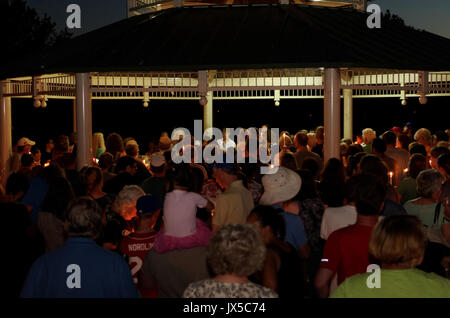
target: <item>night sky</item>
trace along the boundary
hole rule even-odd
[[[93,100],[93,132],[102,131],[106,137],[110,132],[118,132],[123,137],[134,136],[141,145],[141,152],[145,152],[149,141],[158,137],[161,131],[171,132],[173,128],[181,126],[191,128],[194,119],[203,119],[203,110],[197,101],[151,101],[148,108],[144,108],[141,101],[105,101]],[[282,100],[280,107],[275,107],[273,100],[214,101],[214,126],[219,128],[226,127],[247,127],[265,124],[295,133],[300,129],[312,129],[323,124],[323,99],[312,99],[310,100]],[[398,98],[374,99],[354,98],[354,133],[360,133],[363,128],[370,127],[377,130],[378,135],[394,126],[402,126],[409,121],[413,123],[415,129],[427,127],[433,132],[450,128],[447,115],[450,104],[450,97],[429,97],[427,105],[420,105],[417,98],[409,98],[407,106],[402,106]],[[47,108],[34,108],[31,99],[12,99],[13,144],[23,135],[36,140],[40,146],[49,137],[55,138],[59,134],[69,134],[72,130],[72,100],[49,100]],[[79,33],[87,32],[122,19],[126,18],[126,0],[27,0],[30,6],[35,8],[40,14],[47,13],[61,30],[68,15],[65,11],[68,4],[75,3],[81,5],[82,15],[82,28]],[[376,0],[384,11],[388,9],[393,13],[401,16],[407,24],[450,38],[450,0]]]
[[[26,0],[31,8],[35,8],[40,15],[45,13],[51,17],[59,29],[64,28],[68,15],[65,8],[71,3],[77,4],[81,7],[82,15],[82,24],[80,30],[76,30],[75,34],[80,34],[123,19],[127,18],[126,5],[126,0]],[[450,0],[377,0],[372,2],[379,5],[383,11],[390,10],[391,14],[396,14],[403,18],[406,24],[421,29],[450,38]]]

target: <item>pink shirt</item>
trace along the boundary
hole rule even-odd
[[[164,213],[163,218],[164,222],[165,234],[171,236],[182,237],[194,234],[196,231],[196,218],[197,208],[205,208],[208,201],[200,195],[196,193],[177,189],[166,194],[164,204]]]

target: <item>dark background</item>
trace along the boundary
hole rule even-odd
[[[161,132],[166,131],[170,134],[175,127],[187,127],[193,135],[194,119],[203,119],[203,110],[198,101],[150,100],[148,108],[143,108],[141,100],[92,100],[93,116],[93,132],[103,132],[105,139],[110,132],[118,132],[123,138],[134,137],[140,145],[141,153],[146,153],[149,140],[159,138]],[[231,127],[259,127],[264,124],[294,133],[301,129],[314,129],[319,125],[323,125],[323,99],[281,100],[280,106],[276,107],[273,100],[213,100],[214,111],[213,124],[216,128]],[[393,126],[403,127],[407,122],[412,122],[415,130],[424,127],[430,129],[432,133],[450,128],[449,115],[450,97],[428,97],[428,103],[422,106],[416,98],[408,98],[408,106],[402,106],[399,98],[354,98],[354,118],[353,127],[355,135],[368,127],[375,129],[379,135]],[[12,104],[13,145],[20,138],[25,136],[37,142],[39,147],[43,150],[43,144],[47,138],[55,138],[60,134],[69,134],[72,130],[72,100],[63,100],[49,99],[47,108],[33,108],[32,99],[14,98]]]

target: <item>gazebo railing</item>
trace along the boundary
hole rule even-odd
[[[323,96],[323,75],[321,69],[315,69],[269,69],[247,70],[214,70],[195,72],[129,72],[91,73],[90,81],[92,98],[114,98],[135,99],[142,98],[144,92],[147,96],[161,99],[194,98],[199,98],[209,91],[213,92],[213,97],[220,99],[247,98],[271,98],[274,90],[282,98],[318,98]],[[352,89],[354,97],[373,97],[423,94],[431,96],[450,95],[450,72],[399,71],[391,70],[359,70],[350,69],[341,71],[341,89]],[[34,97],[44,95],[50,98],[74,98],[76,86],[74,74],[50,74],[41,76],[10,79],[4,82],[3,95],[9,97]]]
[[[387,91],[391,90],[396,91],[401,90],[409,92],[425,91],[426,94],[431,93],[437,93],[450,92],[450,72],[436,72],[410,71],[410,72],[386,70],[375,71],[359,70],[347,70],[342,72],[341,87],[343,89],[381,90],[380,89]],[[427,79],[427,81],[422,81],[420,77],[424,75]]]

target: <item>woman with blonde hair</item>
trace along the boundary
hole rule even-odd
[[[372,143],[373,141],[376,137],[376,133],[373,129],[369,128],[366,128],[362,130],[362,137],[363,145],[362,143],[363,148],[366,153],[371,154],[372,152]]]
[[[92,152],[95,157],[95,158],[99,158],[101,154],[105,152],[106,149],[105,144],[103,133],[99,132],[95,133],[94,133],[92,137]]]
[[[450,281],[433,273],[427,273],[415,268],[422,263],[424,257],[426,242],[426,237],[423,230],[423,225],[417,217],[410,215],[396,215],[385,218],[377,224],[372,232],[369,247],[369,252],[373,270],[363,274],[358,274],[348,278],[330,295],[334,298],[450,298]]]

